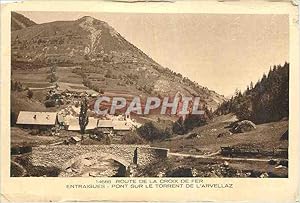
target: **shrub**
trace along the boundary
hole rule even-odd
[[[106,135],[105,142],[105,144],[110,145],[111,144],[111,140],[110,136]]]
[[[186,119],[184,121],[181,116],[173,125],[173,132],[177,134],[182,135],[188,132],[193,129],[193,128],[202,126],[206,124],[207,124],[208,118],[204,115],[187,115]]]
[[[87,60],[91,59],[90,58],[87,54],[85,56],[84,54],[84,59]]]
[[[170,137],[170,132],[169,132],[166,130],[162,131],[164,130],[158,129],[157,126],[156,128],[152,122],[147,122],[149,123],[146,123],[139,128],[137,129],[137,133],[143,138],[150,141],[159,140],[166,139],[164,138]]]
[[[100,94],[104,94],[104,90],[102,89],[100,89],[99,92]]]
[[[112,78],[112,71],[111,70],[107,70],[107,71],[104,77],[108,78]]]
[[[111,142],[111,137],[108,135],[104,133],[103,132],[101,129],[97,128],[93,130],[93,134],[90,135],[90,138],[95,140],[99,141],[104,144],[110,145],[112,141]]]
[[[50,107],[55,107],[56,104],[55,100],[46,100],[44,103],[45,107],[49,108]]]
[[[192,130],[193,128],[202,126],[206,124],[207,124],[207,117],[206,119],[205,115],[189,115],[184,121],[184,125],[187,130]]]
[[[90,80],[86,78],[83,78],[83,85],[90,88],[92,84]]]
[[[93,130],[93,134],[96,135],[96,139],[99,141],[105,138],[105,134],[102,132],[103,131],[98,128],[97,128]]]
[[[181,116],[173,125],[172,128],[173,132],[177,134],[182,135],[186,133],[186,130],[184,126],[184,123]]]
[[[103,58],[103,62],[109,63],[110,61],[111,63],[111,60],[109,56],[107,55],[106,54]]]
[[[32,129],[30,132],[31,135],[39,135],[40,134],[40,130],[38,129]]]

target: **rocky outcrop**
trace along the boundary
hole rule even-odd
[[[233,133],[241,133],[251,131],[255,129],[256,129],[256,125],[251,121],[247,120],[242,120],[244,121],[237,122],[233,124],[231,130],[229,130]]]

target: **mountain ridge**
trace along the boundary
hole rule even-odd
[[[35,25],[36,25],[36,23],[23,15],[16,12],[11,12],[11,30],[13,31],[21,29]]]
[[[82,75],[85,81],[85,85],[93,89],[106,88],[119,88],[116,86],[124,86],[149,95],[174,95],[179,91],[182,95],[191,96],[201,96],[203,101],[208,104],[211,108],[215,109],[219,103],[223,102],[225,98],[211,90],[196,83],[191,81],[182,75],[160,65],[142,51],[128,41],[112,27],[107,23],[89,16],[85,16],[73,21],[58,21],[40,24],[18,30],[12,32],[12,69],[17,68],[29,69],[54,65],[61,66],[80,66],[76,73]],[[100,84],[99,80],[105,81],[105,84]]]

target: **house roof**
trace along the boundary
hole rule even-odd
[[[113,128],[113,124],[112,120],[98,120],[98,124],[97,127],[102,128]]]
[[[129,123],[126,121],[113,121],[113,129],[116,130],[131,130],[131,126],[130,123]]]
[[[24,111],[20,111],[16,124],[29,125],[55,125],[56,121],[56,117],[57,113],[55,112],[36,112]]]
[[[89,118],[89,122],[86,128],[86,130],[89,130],[97,128],[112,128],[115,130],[131,130],[132,125],[128,122],[127,121],[109,120],[99,120],[95,118],[91,117]],[[79,121],[79,117],[75,118],[74,117],[69,119],[69,125],[68,130],[73,131],[78,131],[80,130]]]
[[[71,118],[69,121],[69,125],[68,130],[73,131],[80,131],[79,120],[79,118],[77,117],[75,118]],[[97,122],[98,120],[92,117],[89,117],[89,121],[87,127],[86,125],[86,130],[88,130],[95,129],[97,126]]]
[[[98,120],[98,124],[97,127],[100,128],[113,128],[115,130],[131,130],[131,126],[129,122],[125,121],[113,120]]]

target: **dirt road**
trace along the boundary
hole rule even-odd
[[[27,89],[31,90],[44,90],[49,89],[53,89],[57,86],[52,85],[54,86],[42,87],[43,88],[31,87]]]
[[[216,152],[211,154],[205,155],[193,155],[189,154],[175,153],[169,153],[168,156],[186,157],[198,158],[209,159],[219,160],[230,161],[230,160],[235,161],[247,161],[264,162],[269,162],[271,158],[268,159],[264,158],[247,158],[231,157],[227,157],[215,156],[220,153],[218,152]],[[278,159],[274,159],[272,160],[276,160]],[[282,160],[284,159],[279,159]],[[286,160],[285,158],[284,160]]]

